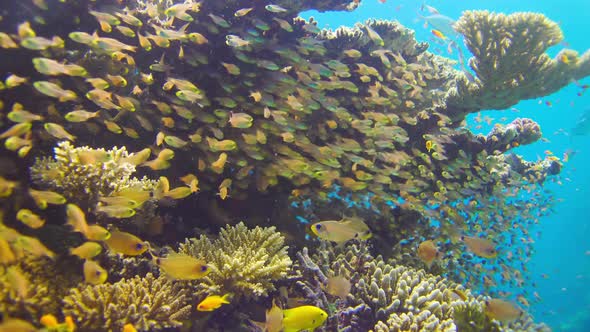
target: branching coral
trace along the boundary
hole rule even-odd
[[[134,155],[127,152],[125,147],[111,149],[107,151],[103,148],[95,149],[87,147],[75,147],[65,140],[54,149],[55,158],[38,158],[30,170],[31,177],[37,184],[49,187],[62,193],[71,201],[94,208],[100,196],[107,196],[122,189],[133,188],[140,190],[151,190],[155,188],[156,182],[145,178],[139,179],[131,177],[135,170],[135,166],[126,159]]]
[[[458,76],[457,91],[452,91],[448,101],[449,115],[455,119],[462,118],[465,114],[484,109],[502,109],[512,106],[521,100],[534,98],[546,95],[558,90],[572,81],[590,75],[590,51],[579,57],[575,51],[565,49],[553,60],[545,53],[548,48],[557,44],[564,38],[558,24],[541,14],[531,13],[498,14],[487,11],[465,11],[454,27],[465,36],[465,43],[474,56],[469,61],[470,68],[475,71],[477,78],[473,83],[464,75]]]
[[[87,330],[104,330],[121,331],[125,324],[130,323],[138,330],[147,331],[180,326],[182,321],[189,316],[191,309],[190,297],[186,287],[163,276],[156,278],[149,272],[144,278],[137,276],[131,279],[124,279],[114,284],[90,285],[78,287],[71,290],[69,295],[64,298],[63,314],[73,317],[80,328]]]
[[[324,247],[311,259],[305,250],[298,254],[298,267],[304,278],[297,286],[305,295],[308,300],[322,300],[323,293],[316,284],[325,282],[325,274],[347,276],[354,285],[350,294],[346,300],[346,307],[339,309],[331,323],[346,331],[355,331],[367,326],[374,326],[374,331],[398,331],[402,330],[417,331],[454,331],[456,327],[453,317],[455,308],[462,307],[476,307],[481,309],[481,303],[463,287],[441,277],[429,275],[423,270],[417,270],[402,266],[394,266],[385,262],[380,256],[375,258],[369,253],[366,244],[350,245],[344,250]],[[328,307],[323,299],[323,306]]]
[[[265,295],[275,289],[274,283],[279,280],[285,278],[292,261],[287,254],[287,248],[284,244],[284,237],[279,233],[275,231],[275,227],[248,229],[243,222],[234,226],[229,226],[221,230],[219,238],[212,241],[204,236],[187,240],[180,247],[180,252],[203,259],[212,267],[211,271],[197,287],[200,290],[217,294],[231,292],[237,297],[244,297],[248,298]]]

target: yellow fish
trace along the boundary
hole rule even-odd
[[[123,328],[122,332],[137,332],[137,331],[133,324],[129,323],[128,323],[124,325]]]
[[[148,249],[148,245],[143,241],[134,235],[126,232],[116,230],[111,232],[111,236],[103,242],[108,246],[110,250],[125,255],[131,256],[135,256],[139,255],[143,253]]]
[[[20,136],[29,132],[31,131],[32,125],[30,122],[24,122],[22,123],[18,123],[14,125],[2,133],[0,135],[0,139],[1,139],[14,136]]]
[[[75,248],[71,248],[70,251],[70,255],[73,255],[77,256],[82,259],[90,259],[98,255],[102,252],[102,246],[98,243],[88,241],[90,242],[86,242],[79,246]]]
[[[96,211],[103,213],[107,215],[112,218],[122,219],[126,218],[130,218],[136,214],[135,210],[127,206],[113,205],[103,205],[97,206]]]
[[[172,189],[162,195],[165,197],[168,197],[174,199],[182,199],[188,196],[192,193],[193,193],[192,189],[189,187],[179,187]]]
[[[40,228],[41,227],[45,224],[45,220],[41,218],[30,210],[26,209],[20,209],[17,213],[16,218],[23,223],[28,226],[34,229]]]
[[[27,111],[22,109],[22,105],[21,104],[21,108],[17,107],[17,104],[15,104],[12,110],[12,111],[7,114],[7,118],[13,122],[23,123],[24,122],[42,121],[44,119],[43,116],[38,115]]]
[[[1,324],[0,322],[0,332],[36,332],[39,330],[35,326],[28,322],[24,320],[13,318],[5,318]]]
[[[155,265],[159,267],[171,278],[179,280],[192,280],[201,278],[207,275],[211,271],[208,265],[203,261],[191,256],[183,254],[174,253],[164,257],[157,257],[152,254],[152,259]]]
[[[133,209],[139,206],[140,204],[136,201],[124,196],[108,196],[106,197],[101,197],[100,196],[99,201],[107,205],[112,206],[117,206],[126,207],[132,209]]]
[[[0,237],[0,264],[10,264],[16,261],[16,256],[7,240],[2,237]]]
[[[47,204],[61,205],[66,203],[66,198],[59,194],[51,191],[40,191],[32,189],[29,189],[29,194],[34,200],[37,205],[40,209],[45,209],[47,206]]]
[[[64,117],[67,121],[72,122],[84,122],[90,119],[98,116],[100,111],[92,112],[90,112],[82,110],[78,110],[76,111],[72,111],[66,114]]]
[[[18,267],[14,266],[10,266],[6,271],[6,279],[8,282],[8,284],[12,290],[16,295],[16,297],[22,299],[26,299],[28,296],[29,281],[27,279],[23,274]]]
[[[71,134],[64,129],[61,125],[53,123],[45,123],[44,126],[45,130],[52,136],[58,139],[64,139],[68,140],[73,141],[77,138]]]
[[[48,328],[53,328],[58,326],[59,324],[58,320],[57,319],[54,315],[50,314],[45,314],[47,315],[43,315],[40,319],[40,323],[44,326]]]
[[[13,190],[16,186],[17,182],[8,180],[0,176],[0,197],[7,197],[11,195],[13,191]]]
[[[239,128],[248,128],[252,126],[253,121],[253,117],[246,113],[234,113],[232,112],[230,117],[229,122],[232,127]]]
[[[14,248],[13,248],[15,252],[20,252],[22,257],[22,252],[23,250],[30,254],[34,256],[45,256],[50,258],[54,258],[55,254],[40,242],[37,238],[26,236],[18,236],[15,241]]]
[[[230,303],[228,300],[230,294],[226,294],[222,296],[216,295],[211,295],[207,297],[197,305],[197,310],[200,311],[213,311],[218,308],[222,306],[221,305]]]
[[[57,84],[46,81],[38,81],[33,83],[33,85],[37,91],[47,96],[57,98],[60,102],[64,102],[76,100],[77,96],[75,92],[70,90],[66,90],[62,88]]]
[[[5,85],[8,89],[16,87],[27,82],[27,79],[23,77],[21,77],[13,74],[9,76],[8,76],[5,81]]]
[[[296,332],[304,330],[312,330],[324,324],[329,315],[323,310],[315,306],[306,305],[283,310],[283,320],[282,324],[283,328],[283,332]]]
[[[261,322],[251,321],[256,325],[266,332],[280,332],[282,329],[283,316],[283,312],[281,308],[277,306],[273,299],[272,307],[266,311],[266,318],[265,322]]]
[[[426,140],[425,146],[427,150],[427,152],[432,152],[430,151],[434,148],[434,144],[433,141],[429,140],[427,142]]]
[[[104,241],[108,239],[111,235],[109,231],[103,227],[98,225],[87,225],[87,230],[84,234],[87,240],[96,241]]]
[[[368,240],[371,236],[371,231],[361,218],[349,218],[347,219],[343,219],[339,221],[324,221],[313,224],[311,227],[312,232],[321,239],[338,243],[343,243],[353,239]]]
[[[86,219],[85,214],[77,205],[73,204],[67,204],[66,208],[67,224],[71,226],[75,232],[79,232],[85,235],[88,231],[88,227]]]
[[[91,260],[85,260],[83,267],[83,271],[86,282],[95,285],[103,284],[106,280],[108,276],[108,272],[97,263]]]

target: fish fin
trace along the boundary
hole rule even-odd
[[[231,293],[227,293],[221,297],[221,303],[229,304],[230,303],[229,300],[231,298],[232,294]]]

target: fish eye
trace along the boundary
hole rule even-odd
[[[320,230],[322,227],[322,225],[320,224],[316,224],[315,226],[316,230]]]
[[[143,244],[141,243],[137,243],[135,247],[137,249],[135,250],[139,250],[143,249]]]
[[[95,272],[96,276],[99,276],[103,273],[101,271],[97,271]]]
[[[200,268],[201,272],[204,272],[208,270],[208,266],[206,265],[202,265]]]

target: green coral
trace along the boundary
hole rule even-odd
[[[242,222],[234,226],[228,226],[220,232],[219,238],[212,240],[204,236],[187,240],[180,247],[180,252],[203,259],[211,266],[211,271],[198,286],[199,290],[217,294],[232,293],[236,296],[248,298],[262,296],[275,289],[274,283],[279,280],[285,278],[292,262],[287,253],[287,248],[284,244],[284,237],[273,227],[266,228],[258,227],[249,230]]]
[[[38,158],[30,170],[31,176],[34,182],[40,185],[46,186],[58,191],[72,201],[85,206],[94,207],[98,201],[99,197],[106,196],[123,189],[130,188],[136,188],[140,190],[154,190],[157,182],[146,178],[138,179],[130,176],[135,172],[135,166],[126,159],[134,155],[127,152],[125,147],[118,148],[114,147],[106,152],[104,148],[96,149],[85,147],[75,147],[67,141],[62,141],[54,150],[55,158]],[[85,162],[81,160],[80,153],[106,153],[105,160],[100,160],[96,162]]]
[[[84,330],[107,330],[120,331],[126,323],[132,323],[137,330],[156,330],[183,325],[181,321],[187,319],[191,311],[190,297],[188,293],[188,288],[163,276],[156,278],[149,272],[144,278],[137,276],[131,279],[124,279],[114,284],[88,285],[72,289],[68,296],[64,298],[63,314],[71,316],[75,319],[77,326]]]
[[[574,80],[590,75],[590,51],[579,57],[574,50],[563,50],[553,60],[545,53],[548,48],[561,42],[564,36],[558,25],[541,14],[529,13],[498,14],[487,11],[465,11],[454,27],[459,32],[465,36],[465,43],[474,56],[468,61],[477,76],[473,82],[464,75],[458,77],[456,92],[452,90],[447,104],[453,117],[461,118],[464,114],[484,109],[502,109],[512,106],[521,100],[535,98],[549,94],[567,85]]]

